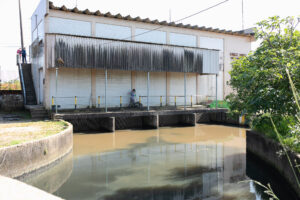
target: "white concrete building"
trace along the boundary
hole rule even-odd
[[[163,105],[168,104],[173,105],[176,95],[177,105],[182,105],[186,93],[186,101],[189,105],[192,97],[193,103],[198,103],[207,99],[214,99],[216,95],[216,74],[218,75],[217,80],[218,93],[217,97],[220,101],[231,91],[226,83],[230,78],[229,73],[233,57],[244,55],[250,51],[253,35],[243,31],[236,32],[195,26],[163,22],[156,20],[133,18],[131,16],[113,15],[109,13],[91,12],[87,9],[82,12],[76,8],[68,9],[64,6],[56,7],[47,0],[42,0],[32,16],[32,73],[38,103],[43,104],[47,109],[51,109],[52,97],[60,108],[74,108],[75,96],[79,108],[103,106],[105,102],[105,85],[107,89],[106,96],[108,107],[120,106],[120,96],[125,107],[129,101],[129,93],[134,87],[137,91],[137,97],[141,96],[142,104],[146,104],[148,89],[147,75],[149,71],[149,94],[150,106],[159,106],[161,98]],[[184,74],[186,74],[186,92],[184,88]],[[105,84],[105,73],[107,69],[107,83]],[[56,83],[56,70],[58,74]]]

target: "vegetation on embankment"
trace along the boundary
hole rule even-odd
[[[19,79],[14,79],[16,80],[7,81],[0,84],[0,90],[21,90],[21,86],[20,81]]]
[[[35,140],[59,133],[63,130],[67,128],[67,123],[62,121],[35,121],[33,122],[26,122],[8,123],[4,123],[0,124],[0,148],[3,147],[19,144],[26,142]]]
[[[263,21],[259,22],[255,34],[257,39],[262,41],[259,47],[248,55],[233,62],[233,67],[230,73],[231,77],[229,84],[233,88],[234,92],[226,98],[230,104],[231,113],[241,114],[245,114],[251,118],[251,128],[265,135],[278,141],[293,150],[300,153],[300,108],[299,104],[300,74],[300,32],[295,28],[300,22],[300,20],[292,17],[281,19],[276,16]]]

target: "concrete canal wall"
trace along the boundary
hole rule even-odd
[[[279,173],[281,175],[285,178],[300,198],[300,189],[297,182],[296,178],[290,165],[287,157],[283,151],[283,147],[277,142],[272,139],[266,137],[262,134],[252,131],[247,130],[246,134],[246,145],[247,151],[252,153],[264,162],[271,166],[272,168],[276,169]],[[298,170],[297,170],[295,166],[300,163],[300,155],[290,151],[288,153],[296,174],[300,181],[300,174]]]
[[[48,166],[54,163],[65,156],[72,150],[73,146],[73,128],[72,124],[68,123],[68,128],[59,133],[48,137],[33,141],[24,143],[23,144],[6,147],[0,149],[0,173],[1,175],[13,178],[19,178],[40,169]]]
[[[158,127],[169,126],[195,126],[196,123],[230,123],[238,125],[240,121],[237,119],[231,119],[226,113],[228,109],[193,109],[189,110],[175,110],[153,111],[131,111],[123,112],[91,113],[75,113],[55,114],[52,116],[54,120],[62,119],[69,122],[73,124],[73,128],[75,132],[88,131],[105,131],[114,132],[115,130],[128,129],[157,129]]]

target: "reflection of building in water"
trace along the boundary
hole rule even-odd
[[[196,135],[182,138],[188,143],[176,143],[171,139],[174,137],[179,138],[183,135],[177,135],[176,130],[167,136],[156,131],[153,136],[146,139],[147,143],[137,143],[131,144],[124,149],[119,148],[119,134],[111,136],[111,142],[116,150],[99,153],[88,156],[77,156],[75,159],[73,173],[69,181],[58,190],[57,194],[65,198],[71,198],[84,195],[94,195],[93,198],[108,199],[130,199],[134,196],[138,199],[155,199],[179,199],[210,198],[217,199],[222,197],[232,186],[230,185],[245,179],[245,169],[246,165],[245,148],[245,138],[235,134],[230,134],[227,140],[220,141],[208,140],[198,140]],[[250,191],[247,184],[244,189]],[[72,189],[72,193],[68,192]]]

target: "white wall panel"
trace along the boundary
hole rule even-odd
[[[188,106],[189,105],[191,104],[191,96],[193,96],[192,99],[192,103],[195,104],[196,102],[196,75],[198,74],[194,73],[187,73],[186,76],[186,86],[187,92],[186,90],[187,97],[186,101]]]
[[[151,72],[150,75],[150,84],[149,93],[150,97],[149,98],[150,102],[150,106],[159,106],[160,104],[160,96],[165,96],[166,94],[166,73],[164,72]],[[136,72],[135,83],[136,87],[135,88],[137,93],[137,97],[142,96],[147,96],[147,72]],[[148,98],[144,97],[142,99],[142,103],[145,107],[147,104],[147,99]],[[163,98],[163,105],[165,105],[165,98]]]
[[[129,71],[113,70],[108,70],[107,91],[107,106],[110,107],[116,107],[120,106],[120,96],[122,96],[122,100],[123,106],[127,106],[129,102],[130,98],[129,97],[131,89],[131,72]],[[96,97],[101,96],[100,103],[102,108],[103,107],[105,106],[105,71],[103,70],[96,70]]]
[[[46,0],[41,0],[38,6],[34,12],[31,17],[31,32],[33,32],[35,28],[36,30],[36,25],[40,23],[40,21],[44,19],[45,14],[47,13],[48,1]]]
[[[219,49],[217,50],[223,51],[223,39],[216,38],[204,37],[199,37],[200,43],[200,48],[215,49]]]
[[[74,109],[74,104],[75,96],[79,97],[78,98],[77,103],[79,108],[85,108],[90,106],[91,100],[91,69],[65,69],[61,68],[58,72],[58,92],[57,105],[61,105],[61,108],[68,109]],[[51,70],[50,81],[50,98],[56,94],[55,77],[55,70]],[[51,98],[50,101],[51,103]]]
[[[95,36],[98,37],[116,39],[124,39],[131,40],[131,29],[130,27],[114,25],[108,24],[96,23],[95,32]]]
[[[201,101],[210,100],[215,100],[216,92],[216,76],[214,75],[200,75],[199,78],[198,82],[199,94],[201,96],[199,100]],[[218,77],[218,100],[223,100],[223,73],[224,72],[220,71]]]
[[[144,29],[136,28],[135,31],[135,36],[136,34],[135,39],[137,41],[149,42],[156,43],[166,44],[166,32],[160,31],[151,31],[150,33],[148,29]]]
[[[196,47],[196,36],[192,35],[182,34],[174,33],[170,33],[170,44],[184,46]]]
[[[49,33],[58,33],[76,35],[91,36],[91,22],[82,21],[76,20],[66,19],[54,17],[49,17]]]
[[[177,105],[184,105],[184,98],[179,96],[184,96],[184,75],[183,73],[171,72],[170,74],[169,72],[170,86],[169,90],[169,95],[171,96],[169,99],[169,103],[170,105],[174,105],[174,100],[175,102],[174,96],[177,96],[177,97],[176,101]]]

